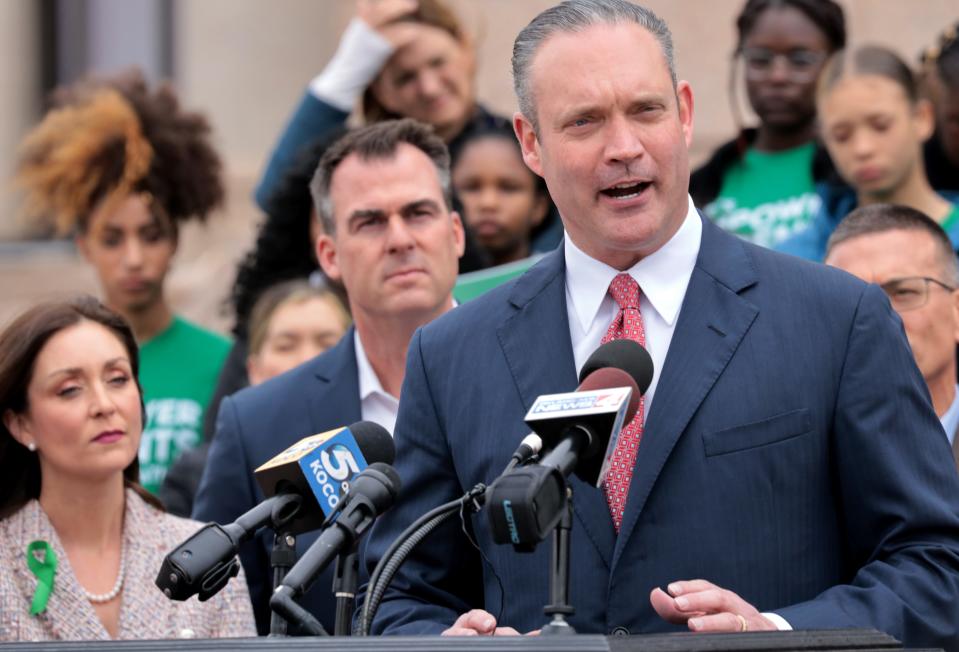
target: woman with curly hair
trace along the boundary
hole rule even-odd
[[[151,91],[138,71],[121,77],[82,82],[55,92],[53,107],[22,143],[17,179],[26,192],[26,207],[32,216],[53,222],[61,233],[73,233],[80,252],[96,271],[106,304],[130,322],[141,348],[141,374],[148,419],[140,448],[141,477],[144,487],[155,492],[178,452],[199,444],[204,413],[230,342],[175,315],[163,290],[178,243],[179,226],[188,219],[202,220],[223,201],[220,161],[210,143],[210,128],[203,115],[182,110],[173,89],[165,84]]]

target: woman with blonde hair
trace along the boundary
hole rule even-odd
[[[344,31],[337,50],[322,72],[312,80],[276,145],[255,194],[258,204],[268,212],[280,181],[295,162],[302,149],[345,125],[350,115],[356,111],[360,120],[366,124],[397,118],[411,118],[431,126],[447,145],[455,164],[462,146],[471,133],[511,125],[508,119],[488,112],[476,99],[476,54],[473,40],[460,20],[444,0],[357,0],[355,16]],[[488,267],[489,262],[483,252],[468,237],[466,251],[460,262],[460,272]]]
[[[138,485],[138,450],[143,427],[144,408],[137,377],[139,362],[134,334],[124,320],[91,297],[38,305],[19,316],[0,336],[0,606],[0,641],[248,636],[255,635],[252,610],[242,574],[210,601],[172,602],[153,583],[163,557],[173,545],[191,535],[200,524],[165,514],[158,501]]]

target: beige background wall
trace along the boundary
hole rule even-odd
[[[185,104],[209,113],[228,172],[229,205],[206,226],[187,229],[170,284],[170,295],[179,311],[209,326],[227,328],[231,318],[220,309],[232,280],[235,263],[250,244],[259,215],[250,199],[251,188],[275,139],[310,78],[318,72],[335,49],[340,32],[352,14],[352,0],[174,0],[174,59],[177,82]],[[734,43],[734,18],[743,0],[646,0],[671,25],[676,43],[679,73],[691,82],[696,96],[696,133],[693,156],[695,162],[734,130],[727,99],[728,62]],[[15,231],[15,199],[5,184],[12,167],[15,145],[39,112],[36,89],[39,84],[36,0],[1,0],[0,9],[0,174],[4,181],[0,195],[0,241]],[[508,68],[512,41],[519,29],[553,0],[450,0],[476,35],[479,52],[478,95],[492,109],[509,114],[514,108]],[[852,43],[876,42],[893,47],[911,62],[944,26],[959,19],[959,4],[954,0],[844,0]],[[0,244],[0,322],[39,298],[75,291],[96,292],[95,279],[69,247],[11,247]]]

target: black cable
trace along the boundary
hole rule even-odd
[[[380,603],[385,592],[399,568],[418,543],[452,515],[464,508],[469,502],[473,502],[477,512],[479,507],[478,499],[482,497],[486,490],[486,485],[478,484],[462,497],[439,506],[426,513],[405,529],[393,542],[375,567],[368,583],[367,593],[360,616],[359,628],[354,635],[367,636]]]

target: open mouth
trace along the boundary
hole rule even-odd
[[[643,182],[627,182],[615,185],[600,191],[605,196],[615,199],[629,199],[640,196],[652,183],[648,181]]]

